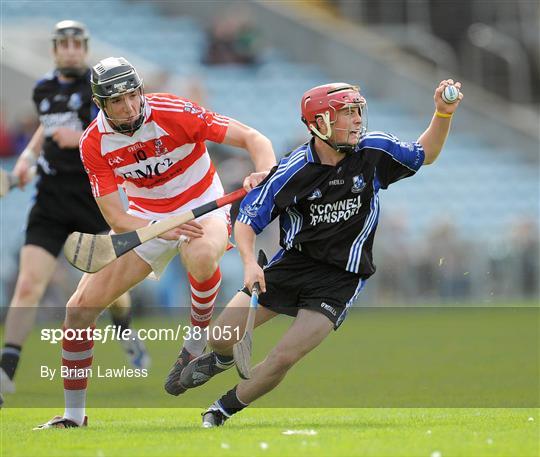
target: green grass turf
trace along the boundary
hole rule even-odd
[[[539,409],[291,409],[256,408],[242,412],[219,429],[200,429],[200,409],[89,409],[90,425],[87,429],[69,430],[30,431],[33,426],[49,418],[59,411],[47,409],[4,409],[1,414],[2,422],[2,455],[12,456],[255,456],[402,456],[538,456]],[[314,430],[316,435],[283,435],[288,430]]]
[[[296,364],[277,389],[257,402],[257,407],[348,407],[490,407],[513,408],[539,407],[539,308],[516,308],[467,308],[359,309],[352,311],[340,329],[332,334],[317,348]],[[147,343],[153,362],[148,378],[98,378],[98,369],[102,372],[109,368],[119,369],[127,364],[119,343],[115,342],[96,343],[94,349],[93,377],[89,380],[88,405],[96,408],[119,407],[182,408],[191,407],[204,408],[239,381],[235,369],[223,373],[205,385],[176,398],[166,395],[163,389],[163,381],[181,345],[179,341],[156,341]],[[60,366],[60,344],[53,345],[40,340],[37,328],[25,345],[16,379],[18,394],[6,397],[6,407],[64,407],[62,382],[58,374]],[[279,317],[255,331],[253,362],[261,361],[290,324],[291,318]],[[168,318],[150,317],[135,320],[135,327],[171,328],[184,321],[176,315]],[[42,377],[40,367],[45,365],[58,371],[53,381]],[[58,322],[51,322],[46,326],[55,327]],[[99,324],[107,324],[105,317]]]
[[[287,455],[438,456],[539,456],[539,367],[538,308],[468,308],[360,309],[350,314],[342,328],[293,368],[279,387],[218,430],[200,430],[200,411],[239,380],[234,369],[177,398],[164,394],[162,383],[180,345],[176,341],[147,343],[154,361],[147,379],[91,379],[88,396],[90,427],[84,430],[32,432],[33,427],[64,411],[61,379],[47,380],[39,378],[39,366],[44,363],[58,368],[60,346],[40,341],[37,329],[25,346],[17,378],[17,395],[6,396],[5,408],[0,412],[2,456],[83,455],[87,456],[222,455]],[[254,362],[260,361],[290,324],[290,319],[282,317],[256,331],[254,337]],[[108,344],[95,343],[95,365],[118,368],[126,362],[119,345],[115,342]],[[177,315],[166,318],[153,317],[135,320],[136,327],[174,327],[180,320]],[[282,435],[285,430],[316,430],[316,435]],[[52,322],[45,325],[54,328],[59,322]]]

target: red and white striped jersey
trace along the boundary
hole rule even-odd
[[[205,146],[206,139],[218,143],[223,142],[229,123],[228,118],[209,111],[190,101],[171,94],[146,94],[145,122],[131,137],[112,130],[102,110],[83,134],[80,141],[81,158],[89,177],[94,197],[100,197],[116,191],[118,185],[122,185],[128,197],[130,213],[148,218],[191,208],[223,196],[223,188]]]

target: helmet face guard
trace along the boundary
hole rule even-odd
[[[339,152],[348,153],[353,151],[357,144],[367,131],[367,102],[360,94],[359,87],[344,83],[334,83],[312,88],[303,95],[301,108],[303,121],[312,135],[315,135],[334,149]],[[337,118],[337,112],[345,109],[349,109],[349,113],[356,108],[358,109],[362,122],[358,137],[358,141],[354,144],[348,143],[337,143],[331,140],[332,134],[339,130],[347,130],[347,139],[353,130],[351,123],[346,129],[333,128]],[[326,133],[322,133],[317,124],[317,118],[322,118],[326,129]]]
[[[53,49],[56,52],[59,40],[64,40],[71,39],[80,41],[84,44],[85,52],[88,48],[89,35],[86,26],[81,22],[70,20],[63,20],[56,24],[52,34]],[[78,67],[68,66],[58,66],[57,69],[62,75],[68,78],[76,78],[84,75],[87,69],[86,65],[82,65]]]
[[[139,129],[144,122],[145,102],[143,88],[143,81],[139,76],[133,66],[123,57],[116,58],[111,57],[101,61],[92,68],[91,81],[92,93],[96,102],[113,128],[120,133],[132,133]],[[130,121],[129,118],[111,118],[107,112],[106,105],[106,101],[138,91],[139,91],[140,99],[140,108],[136,121]]]

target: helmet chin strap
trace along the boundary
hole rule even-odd
[[[351,145],[347,143],[340,144],[329,141],[332,134],[332,126],[330,120],[330,115],[329,110],[320,115],[323,119],[326,126],[327,133],[324,134],[314,126],[311,124],[309,125],[309,129],[324,142],[337,152],[346,154],[352,152],[357,145]],[[349,134],[351,130],[350,127],[347,129],[340,129],[336,128],[335,130],[347,130]]]
[[[105,117],[110,124],[113,129],[120,133],[133,133],[140,128],[144,121],[144,111],[145,107],[144,96],[145,95],[141,94],[141,101],[139,115],[136,121],[135,121],[130,124],[119,124],[116,122],[126,120],[126,118],[116,119],[110,118],[104,106],[102,107]]]

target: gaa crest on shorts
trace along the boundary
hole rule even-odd
[[[366,184],[365,179],[364,181],[363,175],[358,175],[353,177],[353,185],[350,190],[354,193],[359,193],[365,188]]]

